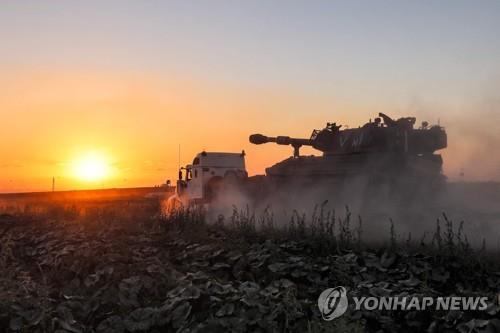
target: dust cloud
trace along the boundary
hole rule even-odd
[[[410,107],[397,111],[399,116],[410,115],[416,116],[419,121],[426,120],[432,123],[440,122],[440,125],[445,127],[448,137],[448,148],[438,151],[443,157],[444,163],[443,167],[445,175],[452,181],[500,181],[500,155],[498,151],[500,144],[500,89],[500,79],[497,83],[490,83],[488,88],[480,93],[472,93],[463,97],[463,101],[456,101],[448,103],[442,103],[420,100],[412,102]]]
[[[410,236],[415,243],[423,238],[427,243],[431,242],[439,219],[441,230],[445,228],[444,214],[453,223],[454,231],[458,231],[459,225],[463,221],[463,232],[473,246],[480,247],[484,239],[489,249],[500,250],[500,183],[492,182],[448,182],[441,188],[431,191],[415,184],[410,191],[395,191],[388,185],[378,187],[375,191],[369,187],[365,179],[361,177],[339,187],[329,187],[322,184],[297,184],[276,190],[264,197],[256,198],[249,194],[234,189],[221,195],[210,208],[209,220],[214,221],[222,214],[228,221],[235,208],[239,211],[249,210],[258,220],[266,209],[273,214],[274,225],[280,228],[286,228],[295,210],[299,215],[306,214],[306,222],[311,221],[314,212],[318,213],[322,206],[325,213],[334,211],[337,218],[345,218],[347,208],[351,214],[351,228],[357,227],[359,216],[362,220],[363,240],[375,243],[385,242],[389,239],[390,219],[394,222],[396,234],[400,241],[405,241]]]

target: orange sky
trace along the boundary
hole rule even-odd
[[[3,121],[2,142],[13,142],[0,146],[0,154],[6,158],[1,166],[0,188],[5,191],[30,190],[42,190],[50,188],[52,175],[56,176],[57,189],[126,186],[145,186],[159,184],[168,179],[176,179],[178,160],[178,145],[181,145],[182,164],[188,163],[199,150],[240,151],[245,148],[249,155],[248,162],[250,171],[254,173],[262,170],[270,159],[270,154],[276,154],[275,159],[289,155],[288,149],[278,149],[270,146],[260,152],[246,142],[248,135],[255,130],[271,132],[286,131],[300,135],[308,134],[310,127],[324,122],[319,115],[306,119],[293,117],[293,113],[306,106],[302,97],[282,96],[277,92],[249,90],[245,92],[232,91],[226,87],[223,91],[212,88],[216,83],[204,83],[172,78],[163,80],[149,79],[140,76],[111,73],[104,74],[50,71],[3,77],[2,86],[8,87],[0,93],[0,105]],[[80,156],[93,151],[99,152],[109,160],[112,171],[109,177],[97,183],[81,182],[72,175],[71,163]]]
[[[50,190],[52,176],[56,177],[56,189],[140,186],[152,186],[176,177],[178,144],[181,144],[181,164],[189,163],[195,153],[204,149],[215,151],[240,151],[245,148],[247,155],[247,164],[250,174],[262,173],[265,167],[290,155],[291,149],[275,145],[253,146],[247,142],[248,135],[255,132],[307,137],[313,128],[320,128],[328,120],[357,126],[381,110],[396,116],[410,115],[427,116],[431,122],[441,114],[441,122],[448,128],[450,148],[444,151],[446,173],[454,179],[462,167],[470,179],[498,179],[498,157],[489,150],[496,149],[497,140],[493,119],[498,120],[496,101],[489,108],[492,118],[473,119],[466,114],[467,108],[442,103],[435,105],[414,101],[405,106],[394,104],[382,105],[371,100],[363,101],[350,100],[332,95],[305,93],[290,89],[283,91],[278,88],[235,87],[220,81],[206,82],[177,77],[155,78],[123,73],[96,73],[72,71],[38,71],[1,77],[0,106],[2,121],[0,155],[2,156],[0,186],[1,191]],[[88,152],[98,152],[107,158],[111,169],[109,176],[97,182],[82,181],[72,174],[71,163]],[[450,117],[450,108],[459,108],[457,113],[465,116]],[[487,100],[483,102],[484,115],[488,109]],[[472,169],[472,164],[478,160],[478,165]],[[313,151],[304,149],[304,153]]]

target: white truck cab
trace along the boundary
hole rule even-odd
[[[217,191],[225,182],[229,182],[238,179],[243,179],[247,177],[245,165],[245,155],[244,150],[240,153],[214,152],[203,152],[197,154],[192,163],[180,169],[176,190],[175,199],[184,205],[188,205],[192,203],[199,204],[209,203],[215,196]]]

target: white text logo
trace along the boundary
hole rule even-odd
[[[338,286],[340,287],[331,288],[324,290],[320,295],[318,299],[318,306],[322,316],[324,320],[330,321],[342,315],[346,312],[348,306],[348,302],[346,290],[344,287]]]

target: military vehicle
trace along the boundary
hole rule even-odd
[[[442,157],[436,151],[447,147],[447,136],[445,130],[440,125],[430,126],[427,122],[423,122],[419,128],[414,128],[416,119],[412,117],[407,117],[394,120],[381,112],[378,117],[360,127],[343,129],[335,123],[328,123],[324,129],[313,131],[309,139],[301,138],[291,138],[287,136],[269,137],[259,134],[254,134],[249,137],[250,142],[258,145],[271,142],[281,145],[288,145],[293,147],[293,156],[266,169],[266,176],[279,183],[287,183],[301,181],[328,182],[342,183],[356,177],[364,177],[371,183],[381,182],[385,183],[411,179],[434,184],[441,184],[445,179],[442,170]],[[300,156],[300,150],[301,146],[310,146],[322,152],[322,156]]]
[[[222,191],[228,186],[236,182],[240,183],[248,178],[245,166],[245,153],[211,152],[202,151],[195,156],[192,163],[184,167],[180,168],[176,188],[175,194],[170,197],[167,202],[167,211],[180,206],[188,206],[192,204],[198,204],[203,205],[212,202],[216,197]]]
[[[343,129],[335,123],[327,123],[326,127],[320,130],[314,130],[309,138],[293,138],[286,136],[269,137],[261,134],[250,135],[249,141],[254,144],[275,143],[281,145],[290,145],[293,149],[293,156],[267,168],[265,175],[248,177],[245,167],[244,153],[211,153],[203,152],[197,155],[191,164],[180,170],[176,194],[168,201],[184,204],[207,204],[217,198],[222,192],[235,189],[256,202],[265,202],[269,197],[279,193],[286,195],[298,194],[304,198],[310,189],[323,191],[329,195],[345,193],[346,189],[355,187],[356,195],[362,197],[377,197],[382,189],[387,190],[399,197],[413,197],[417,190],[424,189],[426,195],[442,187],[446,179],[442,172],[442,157],[435,152],[447,146],[447,136],[444,128],[438,125],[431,126],[425,121],[416,129],[414,117],[406,117],[395,120],[380,112],[379,117],[359,127]],[[321,152],[322,156],[302,156],[299,149],[304,146],[310,146]]]

